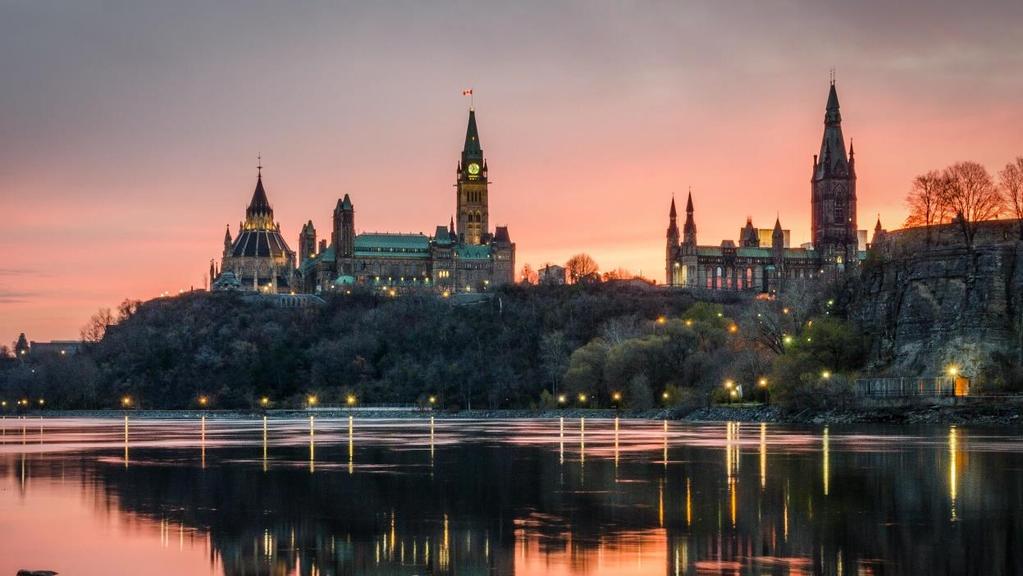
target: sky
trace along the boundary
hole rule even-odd
[[[295,250],[301,224],[311,219],[324,238],[336,200],[348,192],[355,203],[357,231],[425,232],[448,221],[454,209],[454,172],[464,138],[468,103],[461,90],[473,88],[482,144],[490,167],[490,225],[507,225],[517,246],[517,266],[563,262],[577,252],[591,253],[603,269],[622,267],[663,281],[665,234],[670,200],[692,190],[701,245],[735,239],[747,216],[765,228],[778,216],[796,244],[808,241],[811,156],[819,149],[830,70],[834,67],[846,138],[856,142],[860,228],[897,227],[905,218],[904,198],[915,175],[962,160],[977,160],[994,172],[1023,151],[1023,2],[976,2],[717,2],[541,1],[499,2],[58,1],[0,0],[0,290],[0,343],[10,343],[23,331],[32,340],[75,338],[91,314],[102,307],[203,285],[210,259],[221,255],[225,224],[235,230],[255,185],[257,155],[262,155],[264,183],[285,237]]]

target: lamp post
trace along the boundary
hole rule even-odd
[[[770,391],[768,387],[768,382],[767,378],[761,377],[758,381],[758,385],[764,392],[765,404],[770,405]]]

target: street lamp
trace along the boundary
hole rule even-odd
[[[268,397],[264,396],[260,398],[259,402],[261,407],[265,408],[268,407],[270,401]]]
[[[205,408],[208,404],[209,400],[207,396],[205,395],[200,395],[198,399],[198,402],[201,407]]]
[[[580,403],[586,403],[588,399],[588,397],[585,393],[581,393],[578,395],[578,399]]]
[[[821,377],[826,380],[831,378],[831,372],[827,370],[825,370],[821,372]]]
[[[349,406],[353,406],[356,404],[357,400],[356,396],[352,394],[348,394],[346,398],[346,402]]]
[[[308,396],[307,397],[307,404],[309,408],[311,408],[316,405],[318,400],[316,396],[314,395],[310,395]]]
[[[560,394],[558,397],[558,403],[562,405],[563,405],[567,402],[567,398],[565,394]]]
[[[656,320],[657,325],[662,325],[666,324],[667,320],[666,316],[661,315]]]
[[[955,378],[959,373],[959,368],[955,365],[950,365],[947,369],[947,374],[951,377]]]
[[[127,408],[131,407],[132,401],[131,397],[129,396],[124,396],[121,400],[121,404],[123,408],[127,409]]]
[[[436,396],[431,395],[428,399],[429,403],[429,404],[434,405],[436,404],[437,400]]]

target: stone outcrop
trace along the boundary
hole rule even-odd
[[[983,375],[994,365],[1007,360],[1019,364],[1023,359],[1021,345],[1023,326],[1023,242],[1019,242],[1015,220],[984,223],[978,233],[972,249],[966,246],[957,230],[950,226],[932,227],[929,236],[926,229],[919,228],[883,233],[871,248],[860,279],[861,283],[852,314],[869,339],[868,371],[876,374],[898,376],[936,376],[955,365],[963,375],[973,378]]]

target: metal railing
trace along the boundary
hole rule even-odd
[[[961,376],[941,376],[937,377],[872,378],[858,379],[855,383],[854,391],[857,396],[877,398],[923,397],[930,397],[934,398],[967,396],[969,392],[969,380]]]

